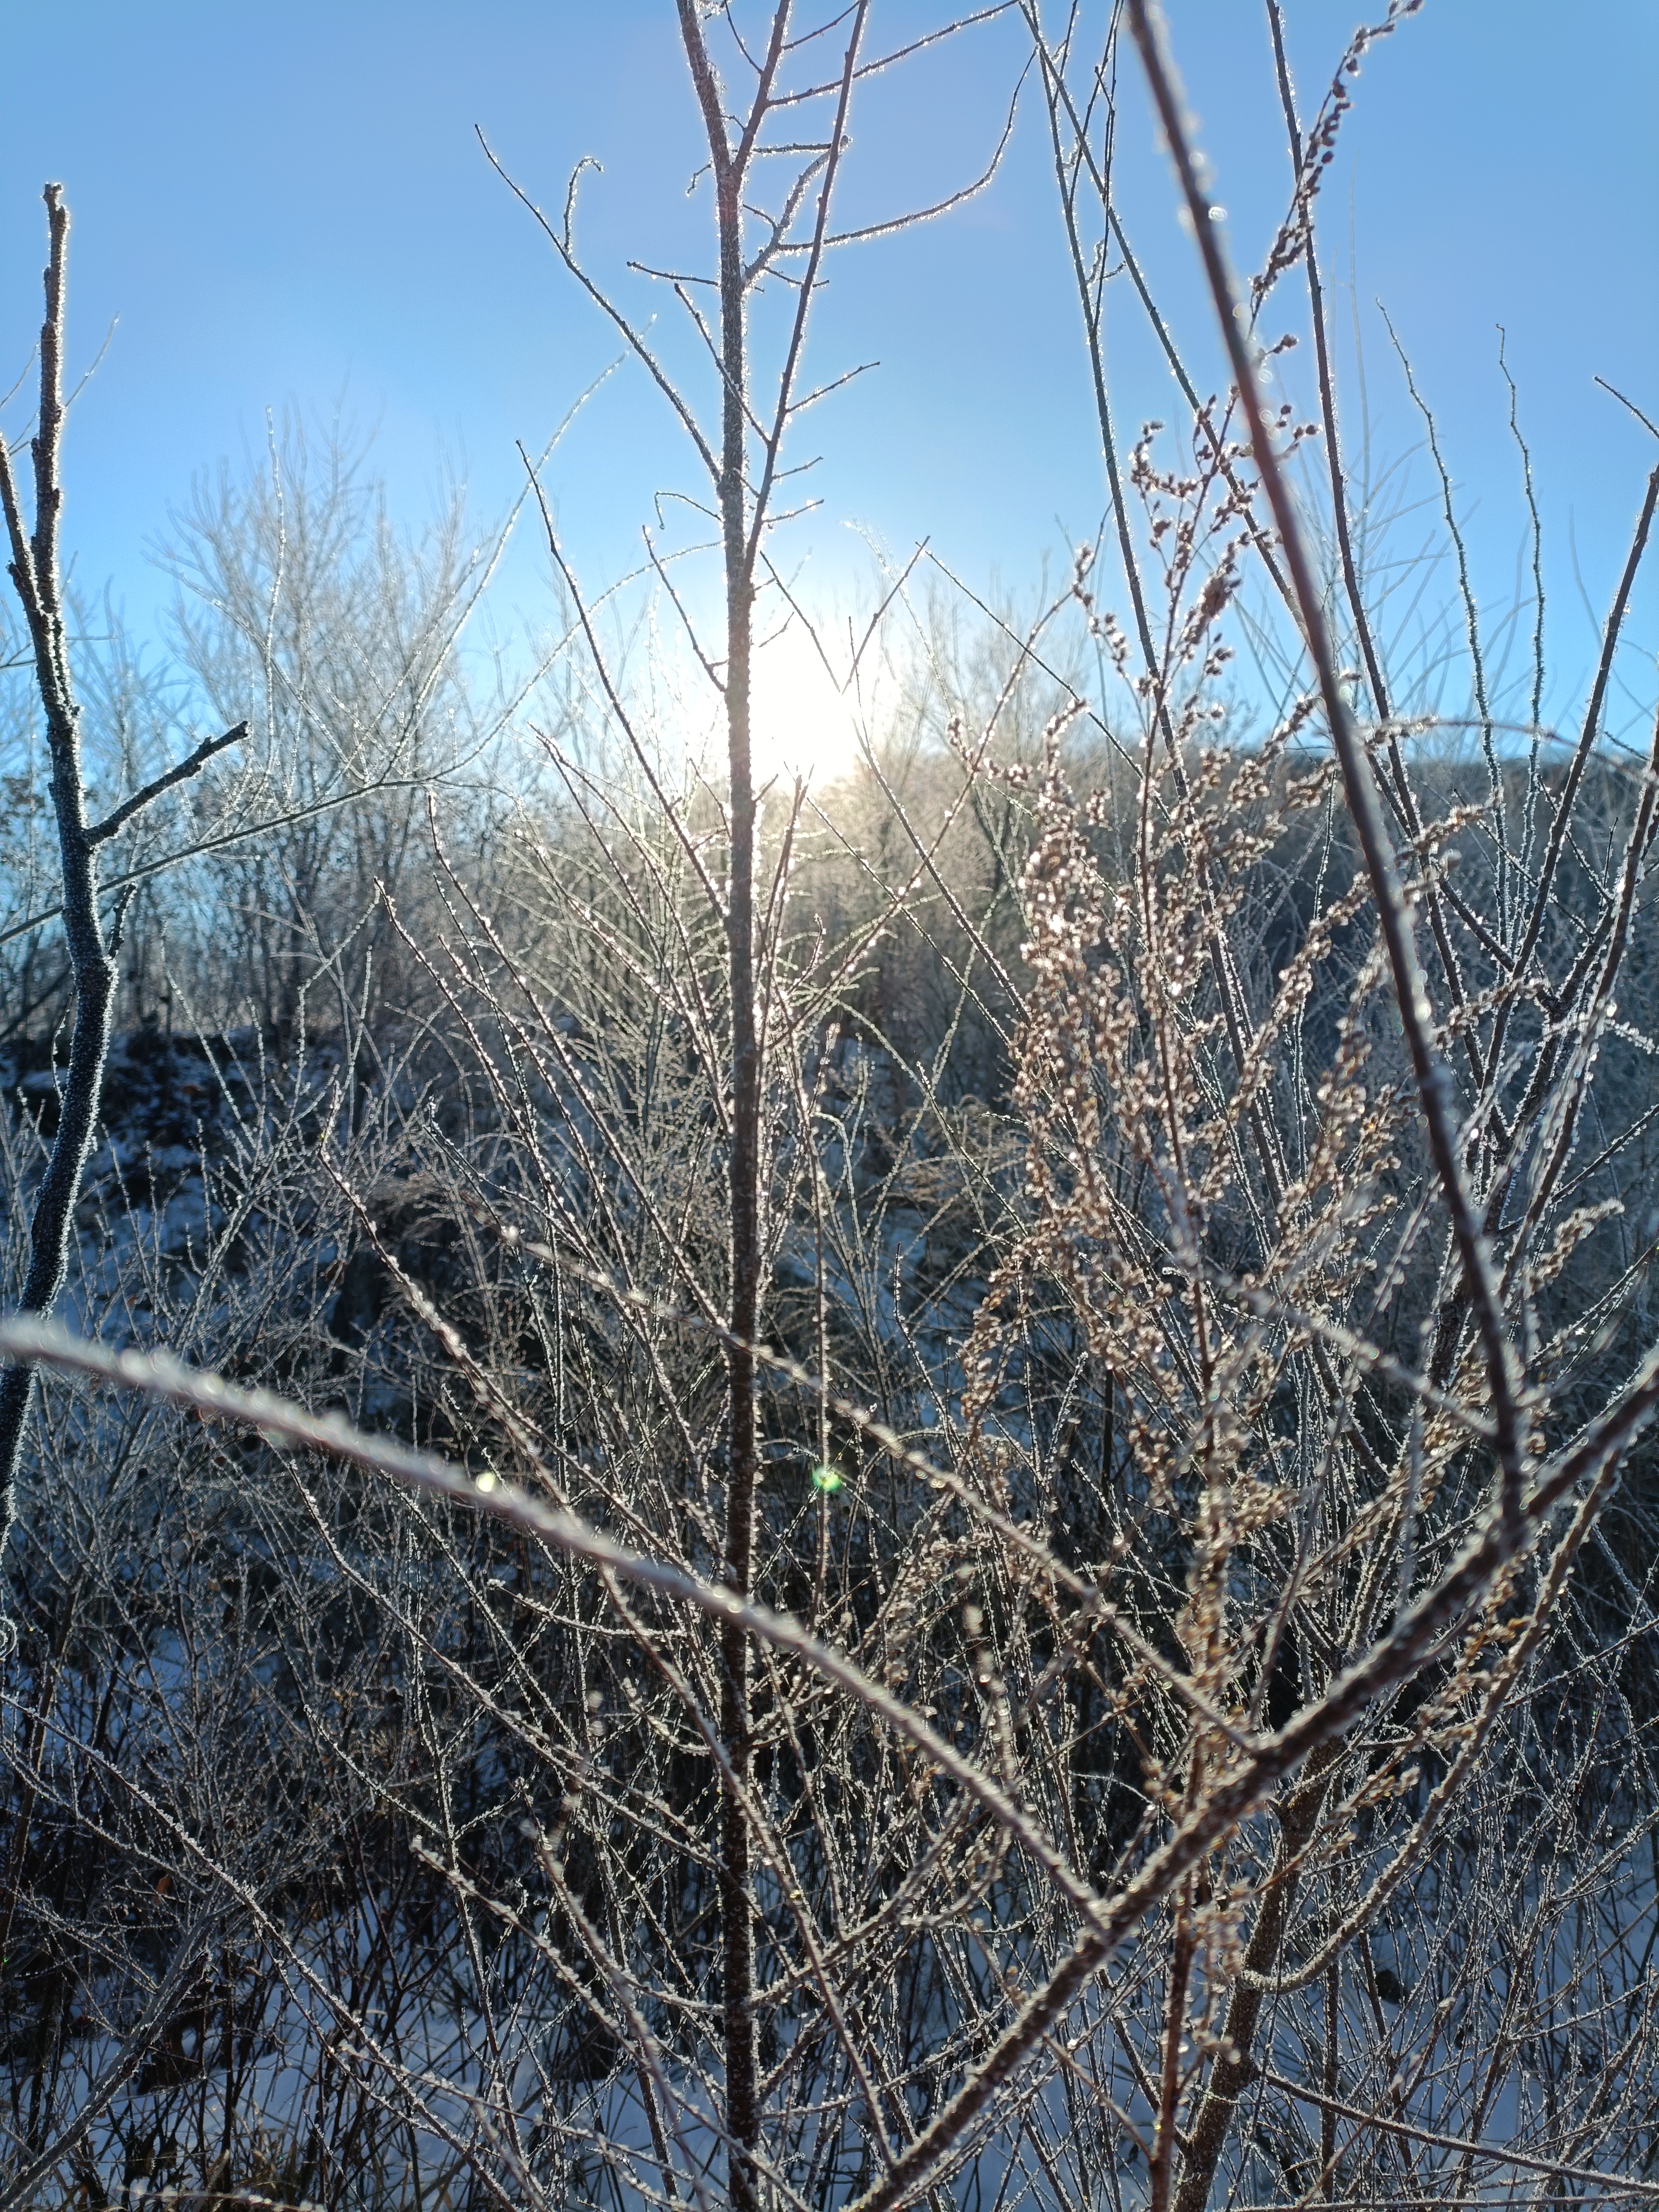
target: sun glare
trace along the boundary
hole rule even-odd
[[[804,623],[798,620],[760,647],[755,665],[753,722],[757,781],[800,776],[819,788],[846,773],[858,757],[862,710],[856,696],[839,691]]]

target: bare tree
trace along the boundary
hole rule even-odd
[[[0,436],[0,487],[11,552],[9,570],[25,617],[52,765],[50,789],[61,871],[63,920],[76,992],[74,1030],[52,1156],[34,1201],[29,1265],[20,1310],[31,1315],[49,1313],[66,1276],[74,1211],[96,1123],[110,1030],[124,898],[107,923],[99,915],[98,849],[167,792],[196,775],[218,753],[246,734],[245,721],[199,744],[186,758],[128,797],[100,821],[88,821],[80,728],[59,565],[60,452],[65,411],[62,386],[68,214],[59,185],[46,187],[51,251],[46,275],[46,315],[40,337],[39,423],[31,447],[34,480],[34,530],[27,533],[6,442]],[[32,1370],[15,1367],[0,1383],[0,1550],[15,1517],[15,1486],[33,1386]]]
[[[694,653],[719,692],[726,742],[725,882],[717,888],[699,853],[690,855],[726,939],[729,1091],[721,1110],[728,1160],[729,1273],[725,1316],[729,1400],[722,1566],[732,1588],[746,1596],[752,1584],[759,1460],[754,1346],[759,1334],[765,1279],[769,1052],[787,1049],[795,1022],[781,963],[766,957],[756,890],[758,814],[751,717],[757,608],[771,569],[767,550],[788,434],[797,416],[823,395],[802,387],[808,325],[830,251],[869,232],[836,235],[830,221],[855,87],[902,56],[866,54],[868,0],[803,31],[789,0],[768,10],[753,50],[731,23],[729,64],[749,89],[734,106],[709,36],[710,17],[691,0],[678,0],[680,33],[708,146],[718,262],[713,280],[665,275],[707,347],[717,376],[714,422],[708,427],[639,331],[577,260],[572,227],[580,167],[572,178],[560,226],[533,211],[562,262],[612,322],[679,419],[701,462],[715,507],[723,581],[724,650],[707,649],[687,618]],[[720,1729],[723,1795],[720,1892],[726,2118],[734,2150],[728,2184],[735,2205],[756,2203],[753,2158],[759,2136],[750,1794],[753,1737],[749,1637],[738,1620],[723,1626]],[[786,295],[775,382],[763,398],[754,387],[750,320],[754,302],[768,287]],[[894,232],[960,203],[994,173],[1000,146],[982,179],[932,209],[876,226]],[[786,825],[773,903],[775,927],[795,830]],[[819,65],[820,45],[839,32],[847,42],[838,67]],[[711,324],[693,299],[692,283],[708,283],[717,307]],[[782,159],[787,180],[756,199],[774,162]],[[550,526],[550,544],[568,585],[571,580]],[[627,727],[619,695],[606,679],[612,705]],[[959,27],[947,21],[925,44]]]
[[[199,1021],[235,1019],[235,1000],[246,997],[275,1043],[298,1038],[305,1000],[313,1028],[326,1018],[323,998],[357,1010],[376,1033],[406,1011],[396,969],[398,948],[376,887],[410,909],[423,871],[428,794],[441,792],[450,836],[476,848],[490,836],[490,752],[537,677],[463,665],[462,637],[479,608],[513,522],[478,532],[457,488],[424,534],[408,538],[394,529],[365,453],[337,439],[318,451],[292,418],[272,432],[263,466],[201,483],[174,521],[167,565],[179,587],[174,611],[175,656],[188,680],[216,709],[228,699],[254,702],[258,741],[240,770],[203,790],[194,827],[204,850],[166,920],[174,961],[187,972]]]

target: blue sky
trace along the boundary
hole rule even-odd
[[[604,163],[585,188],[579,234],[591,264],[639,303],[623,261],[684,250],[700,237],[708,203],[684,197],[698,146],[670,0],[56,0],[8,14],[3,49],[12,98],[0,163],[0,390],[22,368],[39,317],[42,180],[63,179],[75,215],[71,361],[84,363],[118,317],[112,343],[73,418],[67,534],[83,586],[112,582],[136,629],[149,626],[167,588],[146,558],[197,473],[258,447],[265,409],[290,404],[372,430],[397,512],[417,520],[448,468],[465,474],[482,516],[501,509],[520,483],[514,441],[539,444],[616,347],[478,152],[477,124],[533,197],[556,205],[577,155]],[[1650,0],[1434,0],[1368,64],[1322,205],[1346,328],[1358,315],[1374,452],[1392,459],[1419,439],[1373,301],[1385,301],[1437,411],[1489,596],[1510,588],[1523,526],[1494,325],[1504,322],[1537,467],[1563,668],[1583,665],[1652,459],[1646,434],[1591,382],[1601,374],[1657,418],[1659,12]],[[874,356],[881,368],[810,418],[823,512],[797,538],[814,589],[844,595],[868,569],[860,531],[901,554],[924,534],[977,587],[1028,593],[1043,554],[1096,530],[1105,495],[1037,105],[1030,102],[995,186],[943,223],[841,258],[814,331],[817,375]],[[994,25],[884,81],[858,114],[844,211],[862,219],[937,195],[974,173],[994,139],[1020,42],[1012,22]],[[1261,15],[1253,0],[1171,0],[1168,19],[1242,261],[1255,261],[1287,186]],[[563,536],[586,583],[631,565],[657,489],[696,485],[684,447],[635,372],[612,379],[562,447],[550,474]],[[1200,360],[1209,342],[1167,170],[1131,87],[1120,159],[1132,232]],[[1289,0],[1299,88],[1308,110],[1358,15],[1354,0]],[[1167,411],[1170,387],[1123,305],[1111,366],[1120,422]],[[545,564],[529,545],[507,574],[503,613],[536,617]],[[890,38],[939,17],[917,0],[877,0],[877,33]],[[1656,644],[1652,589],[1637,610],[1640,639]]]

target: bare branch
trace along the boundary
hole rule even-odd
[[[153,780],[85,833],[88,844],[95,846],[107,841],[168,790],[194,776],[216,755],[247,737],[250,725],[245,720],[214,738],[203,740],[191,753],[169,770]]]
[[[530,212],[568,270],[592,301],[612,323],[677,415],[712,478],[718,477],[718,465],[712,450],[705,441],[691,410],[630,321],[586,272],[575,257],[568,233],[575,183],[574,175],[566,209],[566,230],[562,236],[507,171],[480,131],[477,134],[488,161],[521,204]]]

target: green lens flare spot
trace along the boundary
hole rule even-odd
[[[832,1495],[843,1486],[843,1477],[838,1469],[826,1463],[817,1466],[812,1469],[811,1480],[817,1489],[827,1495]]]

